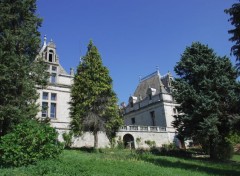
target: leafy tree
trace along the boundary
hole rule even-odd
[[[36,8],[36,4],[35,0],[1,0],[0,5],[0,80],[0,136],[5,134],[12,130],[14,125],[17,124],[26,119],[30,119],[36,117],[37,109],[36,101],[38,97],[36,90],[36,85],[42,85],[46,84],[46,75],[44,71],[44,65],[40,64],[43,62],[34,62],[36,56],[40,45],[40,33],[37,31],[42,21],[35,14]]]
[[[230,15],[230,19],[229,20],[231,23],[235,28],[228,31],[229,34],[232,34],[232,36],[229,40],[236,43],[231,47],[231,51],[236,57],[238,70],[240,69],[240,3],[234,3],[231,8],[225,10],[225,14],[226,13]]]
[[[217,151],[217,149],[222,150],[223,148],[217,146],[224,146],[228,145],[226,138],[233,129],[234,124],[239,118],[238,110],[239,96],[237,92],[239,85],[236,81],[237,74],[230,61],[227,57],[220,57],[215,54],[214,51],[207,46],[199,43],[194,43],[189,47],[187,47],[174,69],[178,77],[174,82],[175,89],[174,96],[176,100],[181,105],[178,109],[179,115],[175,116],[175,120],[173,124],[177,129],[180,137],[188,138],[192,138],[198,141],[205,149],[209,151],[211,158],[222,158],[221,151]]]
[[[106,131],[107,134],[111,141],[122,122],[121,118],[120,118],[118,113],[117,99],[115,94],[112,89],[112,80],[110,76],[107,68],[103,66],[102,61],[97,49],[93,44],[92,41],[90,41],[86,55],[82,59],[82,61],[78,67],[77,72],[74,78],[74,83],[71,90],[70,115],[72,119],[71,123],[71,127],[75,134],[81,134],[82,131],[89,131],[93,133],[94,137],[94,147],[97,148],[98,146],[98,135],[97,135],[99,131]]]

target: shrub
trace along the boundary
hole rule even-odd
[[[68,132],[63,133],[62,138],[63,136],[64,144],[65,149],[66,148],[70,148],[73,142],[72,140],[73,136],[73,132],[71,130],[70,132],[66,133]]]
[[[120,149],[124,149],[124,143],[120,136],[119,137],[117,141],[117,148]]]
[[[163,144],[161,148],[163,150],[170,151],[168,150],[173,150],[177,149],[177,146],[173,143],[169,143],[171,144]]]
[[[116,146],[116,138],[112,138],[108,140],[110,140],[110,147],[113,148]]]
[[[228,159],[232,158],[233,154],[233,147],[231,143],[227,141],[223,141],[219,142],[215,147],[214,154],[215,159],[222,160],[230,160]]]
[[[148,140],[144,142],[149,146],[149,148],[157,147],[156,146],[156,142],[154,141]]]
[[[137,137],[139,138],[136,138],[136,142],[138,146],[138,149],[140,147],[141,139],[141,137]]]
[[[1,158],[1,163],[7,166],[20,166],[25,165],[32,164],[42,159],[52,158],[56,158],[61,152],[64,146],[56,140],[58,135],[54,128],[50,127],[50,125],[46,123],[41,123],[35,120],[31,120],[22,123],[16,126],[14,130],[10,133],[2,137],[0,143],[0,153],[2,153]]]
[[[234,148],[234,152],[239,153],[240,153],[240,132],[236,132],[234,133],[232,132],[226,140],[232,144]]]

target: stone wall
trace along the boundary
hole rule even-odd
[[[149,148],[149,146],[144,142],[147,141],[155,141],[156,145],[156,147],[160,147],[164,144],[169,144],[174,142],[175,133],[173,132],[150,132],[130,131],[118,131],[115,139],[117,143],[117,141],[120,140],[124,143],[123,139],[125,135],[130,135],[132,136],[134,140],[134,144],[135,148]],[[94,137],[92,133],[87,132],[82,135],[82,136],[73,138],[73,142],[72,147],[78,148],[83,147],[93,147],[94,145]],[[105,133],[103,132],[99,132],[98,135],[98,146],[99,148],[103,148],[110,147],[110,143]],[[59,140],[63,142],[62,135],[62,134],[67,131],[65,130],[58,130],[59,134]],[[138,137],[140,140],[139,144],[136,141]]]

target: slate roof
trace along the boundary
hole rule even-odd
[[[136,89],[133,96],[138,97],[138,100],[143,99],[147,97],[147,91],[149,88],[153,88],[156,89],[156,94],[159,94],[160,92],[165,93],[169,93],[168,90],[168,84],[166,76],[162,78],[159,72],[160,71],[157,71],[141,79],[139,84]]]

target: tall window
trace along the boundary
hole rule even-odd
[[[130,102],[130,106],[133,107],[133,102]]]
[[[55,93],[51,93],[51,99],[52,101],[56,101],[56,98],[57,94]]]
[[[49,62],[54,62],[54,54],[53,50],[49,50],[48,59]]]
[[[157,125],[155,123],[155,112],[153,111],[151,111],[150,114],[152,122],[152,126],[153,126]]]
[[[51,103],[50,117],[52,118],[56,118],[56,103]]]
[[[57,81],[57,66],[51,66],[49,70],[50,74],[50,79],[49,77],[50,81],[49,79],[50,83],[53,83],[54,85]]]
[[[56,73],[51,73],[50,78],[50,82],[52,83],[56,83]]]
[[[44,92],[42,94],[42,117],[45,117],[56,118],[57,106],[57,101],[56,103],[57,98],[57,94],[56,93]]]
[[[48,92],[43,92],[42,97],[43,100],[48,100]]]
[[[46,102],[42,102],[42,117],[47,117],[48,113],[48,103]]]
[[[135,118],[131,118],[132,125],[133,124],[135,124]]]

